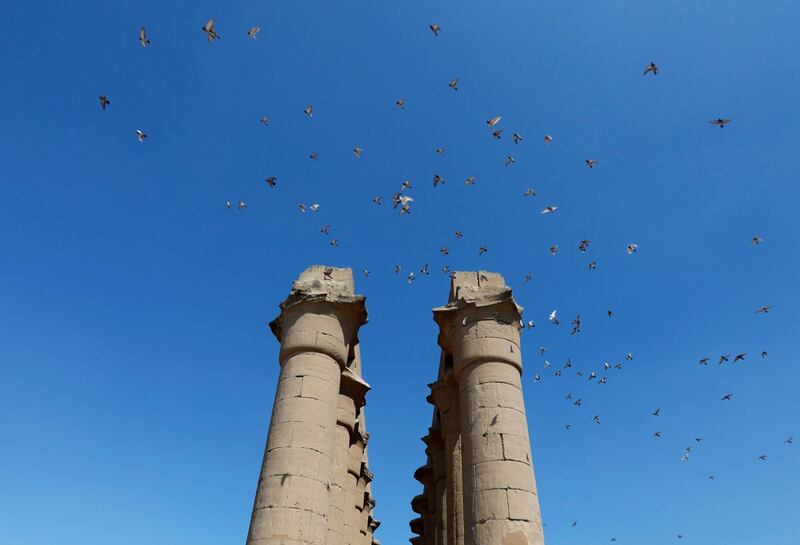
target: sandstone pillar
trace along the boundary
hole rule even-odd
[[[429,399],[437,408],[440,419],[441,433],[443,437],[444,445],[445,479],[445,513],[446,521],[443,526],[445,532],[447,545],[464,545],[464,499],[462,461],[462,448],[460,411],[457,387],[452,377],[452,372],[448,372],[444,377],[437,382],[430,385],[431,391]]]
[[[541,519],[533,472],[533,466],[521,384],[520,321],[521,313],[502,277],[492,273],[456,273],[452,281],[451,304],[434,309],[434,318],[440,326],[440,343],[445,352],[453,355],[453,370],[458,386],[459,413],[462,445],[462,465],[464,508],[465,545],[543,545]]]
[[[331,491],[334,480],[333,463],[335,449],[341,373],[345,367],[359,328],[366,320],[364,297],[354,294],[352,271],[315,266],[305,270],[293,285],[289,297],[282,303],[280,316],[269,325],[281,344],[279,357],[281,370],[247,541],[247,545],[325,545],[331,511]]]
[[[354,509],[355,482],[349,476],[350,454],[349,450],[354,438],[357,412],[364,406],[365,396],[370,386],[349,367],[342,372],[338,408],[336,439],[334,454],[334,479],[331,491],[331,502],[332,510],[329,520],[328,537],[326,545],[350,545],[347,534],[346,521],[349,511]],[[355,353],[358,353],[358,345],[355,345]]]

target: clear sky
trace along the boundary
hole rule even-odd
[[[367,381],[371,463],[382,544],[399,545],[409,537],[410,499],[421,490],[411,473],[425,461],[422,441],[432,413],[425,399],[439,360],[431,307],[447,302],[448,278],[440,268],[501,271],[536,328],[523,336],[524,388],[547,545],[664,544],[742,545],[800,543],[800,412],[797,401],[800,294],[798,287],[799,8],[797,2],[580,0],[561,1],[263,2],[31,1],[0,3],[2,67],[0,213],[0,545],[207,545],[244,543],[278,374],[277,343],[266,328],[299,272],[315,262],[370,270],[370,278],[357,277],[357,290],[366,295],[370,321],[360,332]],[[411,180],[412,214],[400,217],[387,201],[405,179]],[[213,16],[222,39],[209,45],[200,27]],[[484,121],[498,114],[504,137],[494,140]],[[744,353],[744,362],[717,365],[719,355]],[[136,39],[143,24],[152,42],[145,50]],[[571,336],[569,321],[580,313],[583,330]],[[609,378],[606,385],[586,380],[592,369]],[[299,213],[298,204],[320,203],[319,212]],[[723,130],[708,123],[719,116],[733,119]],[[650,60],[660,66],[658,75],[641,76]],[[259,25],[258,40],[247,39],[246,29]],[[568,392],[584,401],[581,408],[564,399]],[[553,376],[569,357],[575,367]],[[546,205],[559,206],[552,216],[538,213]],[[775,305],[768,315],[753,312],[767,303]],[[546,320],[558,308],[560,327]],[[604,361],[625,367],[602,371]],[[447,181],[434,190],[434,173]],[[102,111],[98,94],[112,102]]]

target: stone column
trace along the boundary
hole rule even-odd
[[[434,540],[437,545],[447,545],[447,513],[446,486],[447,466],[444,441],[441,436],[441,427],[438,425],[429,429],[429,433],[425,441],[427,446],[426,452],[430,457],[433,468],[433,479],[434,483],[429,492],[428,498],[434,520],[435,536]]]
[[[457,386],[450,372],[437,382],[430,385],[431,391],[429,399],[437,408],[440,418],[441,433],[443,437],[444,445],[445,477],[445,491],[446,541],[447,545],[464,545],[464,505],[462,459],[462,447],[460,411]]]
[[[291,294],[281,305],[281,315],[269,325],[281,344],[279,356],[281,370],[247,541],[247,545],[324,545],[327,536],[331,502],[331,490],[334,479],[333,466],[341,373],[347,363],[351,345],[357,337],[358,328],[367,321],[363,296],[354,295],[352,270],[315,266],[305,270],[293,284]]]
[[[336,440],[334,455],[334,479],[331,491],[331,500],[332,510],[329,520],[328,537],[325,545],[349,545],[346,524],[346,520],[350,510],[354,510],[355,500],[355,487],[356,483],[349,474],[350,456],[349,449],[355,434],[356,414],[365,404],[365,396],[370,386],[348,367],[342,372],[340,389],[337,421]],[[355,352],[358,353],[358,345],[355,345]]]
[[[521,383],[520,323],[521,313],[502,277],[492,273],[456,273],[452,281],[451,304],[433,310],[435,319],[440,326],[440,343],[445,351],[453,355],[455,377],[457,381],[462,437],[462,468],[465,504],[464,509],[465,545],[544,545]]]

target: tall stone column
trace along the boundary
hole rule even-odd
[[[349,367],[342,372],[338,405],[336,439],[333,464],[334,468],[334,478],[331,494],[332,513],[329,517],[328,537],[325,545],[350,545],[346,539],[347,530],[345,521],[350,510],[354,509],[355,501],[355,481],[351,480],[349,475],[350,455],[349,449],[354,438],[357,412],[364,406],[366,393],[369,389],[369,385]],[[359,346],[355,345],[356,359]]]
[[[331,511],[331,491],[334,480],[333,467],[341,374],[347,363],[351,345],[357,337],[358,329],[366,320],[364,297],[354,294],[352,271],[318,266],[308,268],[293,284],[291,294],[281,305],[281,315],[269,325],[281,344],[279,356],[281,371],[247,541],[247,545],[325,545]]]
[[[445,476],[445,511],[446,521],[444,525],[447,545],[464,545],[465,541],[464,496],[462,462],[462,440],[460,411],[457,385],[453,378],[452,372],[448,372],[438,381],[430,385],[431,393],[428,400],[433,403],[438,410],[444,446]]]
[[[465,545],[544,545],[521,382],[522,363],[519,334],[521,313],[502,277],[494,273],[479,272],[475,273],[456,273],[452,281],[451,304],[434,309],[434,318],[440,326],[440,343],[445,352],[453,354],[453,370],[458,386],[459,410],[462,445]]]
[[[446,465],[444,443],[441,434],[441,428],[438,420],[434,426],[430,426],[428,435],[424,439],[426,446],[426,451],[433,467],[433,484],[427,491],[427,497],[432,518],[432,523],[434,534],[433,542],[437,545],[447,545],[446,478]]]

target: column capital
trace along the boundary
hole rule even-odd
[[[268,325],[281,344],[280,359],[281,363],[294,354],[304,352],[320,352],[336,360],[343,370],[347,365],[351,346],[357,342],[358,330],[367,320],[365,297],[354,293],[353,275],[350,269],[328,267],[316,265],[308,268],[293,282],[290,294],[280,305],[281,314]]]
[[[486,361],[506,362],[522,370],[520,347],[521,314],[523,309],[515,302],[510,289],[499,274],[480,271],[476,272],[456,272],[451,280],[450,303],[433,309],[433,316],[440,328],[438,342],[445,352],[453,355],[455,378],[469,365]]]
[[[366,401],[365,397],[367,393],[371,388],[369,384],[349,368],[345,368],[342,373],[340,387],[340,394],[345,395],[353,400],[357,410],[361,408],[365,405]]]

